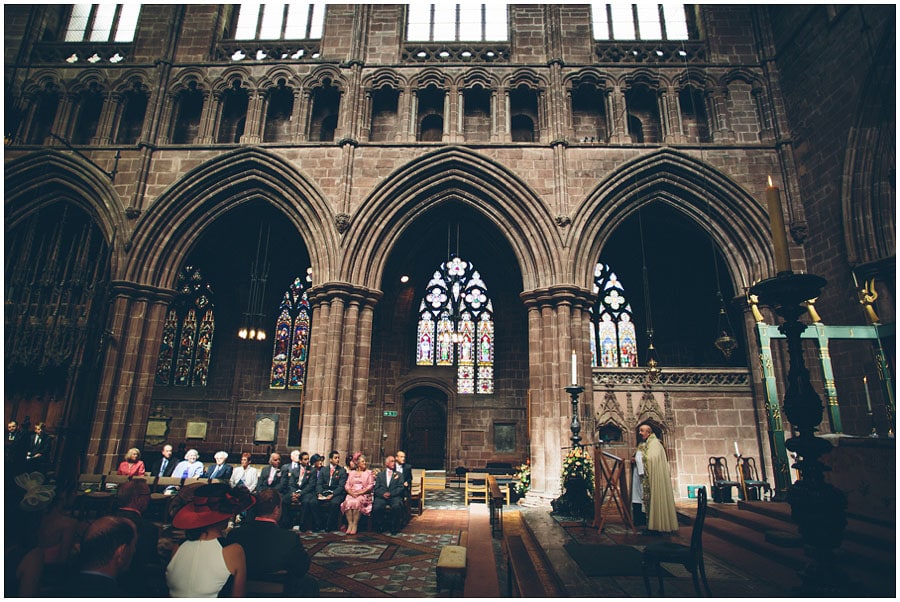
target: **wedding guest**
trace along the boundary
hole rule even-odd
[[[377,475],[375,482],[373,506],[378,530],[382,530],[386,519],[385,512],[391,515],[391,533],[395,535],[399,528],[403,506],[403,498],[405,491],[405,487],[399,475],[395,469],[395,456],[388,456],[385,460],[385,470]]]
[[[144,476],[145,472],[145,465],[140,459],[140,451],[136,448],[130,448],[125,455],[125,460],[120,463],[117,470],[117,474],[131,477],[138,476]]]
[[[258,493],[269,488],[280,489],[282,472],[281,469],[281,457],[279,453],[270,453],[269,465],[263,468],[260,472],[257,488]]]
[[[215,464],[211,466],[204,474],[204,478],[215,479],[220,479],[228,482],[233,472],[233,467],[225,463],[228,457],[228,453],[224,451],[218,451],[214,456]]]
[[[171,597],[216,597],[232,576],[231,597],[244,597],[246,588],[246,556],[240,544],[227,544],[223,547],[219,540],[224,536],[229,522],[235,515],[248,509],[255,503],[255,498],[244,489],[230,489],[225,483],[204,484],[197,489],[191,502],[179,510],[172,523],[175,528],[185,530],[186,541],[179,546],[169,563],[166,572],[166,579]]]
[[[250,465],[252,456],[248,451],[241,454],[240,466],[233,469],[230,480],[231,487],[243,487],[252,493],[256,492],[259,473],[257,469]]]
[[[44,422],[39,422],[34,425],[34,431],[29,438],[29,442],[26,455],[26,463],[28,471],[39,471],[46,464],[51,448],[51,443],[50,438],[44,431]]]
[[[335,450],[330,453],[328,465],[321,468],[318,474],[316,487],[318,504],[317,509],[319,514],[318,521],[318,527],[330,531],[337,531],[339,524],[340,505],[346,496],[345,486],[348,476],[346,469],[340,465],[340,452]]]
[[[350,535],[357,533],[359,520],[361,515],[368,516],[372,513],[374,481],[373,473],[367,469],[367,459],[365,455],[358,453],[353,455],[355,469],[349,473],[345,486],[346,496],[340,507],[347,519],[348,525],[346,533]]]
[[[171,477],[177,463],[172,460],[173,448],[169,443],[163,446],[161,451],[161,455],[152,465],[150,475],[162,477]]]
[[[81,566],[80,572],[62,582],[56,595],[60,597],[127,597],[127,593],[118,580],[130,566],[134,552],[137,538],[135,526],[130,520],[121,517],[105,516],[94,521],[87,530],[81,545],[79,558]]]
[[[644,474],[642,478],[644,505],[648,510],[648,528],[650,532],[666,533],[677,532],[679,528],[668,462],[665,449],[654,433],[650,424],[645,422],[639,426],[639,434],[642,440],[638,448],[643,455]]]
[[[201,477],[203,473],[204,465],[198,461],[199,453],[196,449],[191,449],[186,452],[183,460],[174,469],[172,476],[180,478],[190,478]]]

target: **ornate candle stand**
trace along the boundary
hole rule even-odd
[[[584,387],[574,384],[564,388],[564,390],[571,396],[572,410],[572,419],[570,427],[572,434],[571,439],[573,448],[580,447],[580,443],[581,439],[580,435],[581,425],[578,416],[578,406],[580,394],[584,391]]]
[[[811,385],[802,350],[801,334],[807,328],[798,318],[807,310],[799,304],[807,300],[818,297],[820,289],[827,283],[824,279],[815,275],[784,272],[775,277],[761,281],[750,289],[750,293],[757,295],[761,303],[771,306],[785,321],[778,329],[786,337],[789,359],[789,369],[783,407],[784,413],[791,425],[792,435],[785,446],[799,456],[795,466],[801,477],[788,488],[787,500],[791,507],[793,520],[798,524],[810,562],[800,573],[802,584],[799,589],[801,595],[833,596],[840,595],[859,595],[858,590],[854,593],[846,576],[835,563],[833,551],[840,546],[847,523],[846,517],[847,499],[842,492],[824,480],[824,474],[831,469],[820,461],[818,457],[831,451],[831,444],[815,435],[823,416],[823,402]]]

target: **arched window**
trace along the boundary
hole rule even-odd
[[[206,386],[207,382],[215,323],[213,294],[209,285],[198,268],[188,265],[181,272],[178,279],[178,296],[168,309],[164,325],[162,341],[159,354],[155,381],[156,385],[166,385],[200,387]]]
[[[591,342],[592,366],[599,367],[634,367],[638,366],[637,355],[636,333],[631,307],[625,294],[624,288],[607,264],[597,263],[594,272],[594,294],[597,295],[595,303],[590,309],[592,316]]]
[[[307,294],[307,290],[312,280],[310,267],[304,280],[300,277],[296,278],[284,294],[276,321],[270,383],[270,389],[303,389],[307,364],[311,314]]]
[[[460,394],[492,394],[494,390],[493,368],[494,364],[494,328],[492,302],[487,295],[486,286],[472,264],[457,257],[452,257],[435,271],[420,305],[417,333],[416,364],[424,366],[457,366],[457,389]]]

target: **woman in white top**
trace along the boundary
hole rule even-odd
[[[217,597],[232,575],[231,597],[244,597],[246,589],[246,561],[243,548],[238,544],[222,546],[218,539],[224,535],[230,520],[238,513],[252,506],[255,500],[245,489],[230,490],[223,482],[198,487],[191,503],[179,510],[172,523],[175,528],[184,529],[187,541],[180,545],[167,566],[166,579],[171,597]]]
[[[179,463],[172,472],[172,476],[178,478],[191,478],[200,477],[203,473],[204,468],[203,463],[198,462],[199,452],[193,448],[187,451],[184,460]]]
[[[237,487],[241,485],[247,488],[248,492],[255,493],[259,474],[257,468],[250,466],[251,454],[248,452],[244,452],[241,457],[241,461],[240,466],[235,468],[230,479],[230,483],[232,487]]]

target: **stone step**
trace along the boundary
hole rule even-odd
[[[847,517],[847,526],[844,532],[844,541],[850,541],[886,551],[894,551],[896,539],[895,525],[886,521],[873,521],[856,515]],[[781,521],[794,527],[793,531],[796,531],[796,526],[791,516],[791,510],[789,504],[782,502],[741,502],[735,505],[725,504],[709,505],[710,512],[714,506],[724,512],[730,512],[729,507],[748,511],[755,514],[769,517]]]

